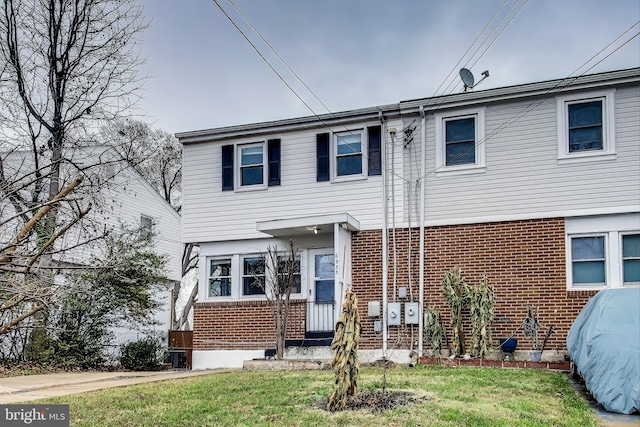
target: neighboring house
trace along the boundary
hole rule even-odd
[[[359,354],[364,361],[385,355],[400,362],[430,350],[422,335],[422,306],[439,308],[447,331],[450,314],[440,285],[445,272],[457,266],[463,269],[468,284],[476,284],[486,275],[495,292],[494,343],[518,330],[519,349],[531,349],[520,328],[529,304],[538,308],[540,323],[557,328],[546,347],[564,355],[567,331],[583,306],[599,289],[640,285],[640,68],[570,78],[421,99],[339,113],[177,134],[183,145],[183,241],[200,244],[199,294],[194,313],[193,368],[240,366],[244,360],[264,357],[264,350],[274,347],[273,323],[266,298],[253,283],[252,267],[271,244],[286,249],[290,238],[299,252],[301,287],[295,291],[288,334],[289,357],[324,357],[346,287],[352,286],[358,297],[362,328]]]
[[[182,246],[180,237],[181,227],[181,217],[170,204],[138,173],[132,167],[125,167],[116,172],[113,183],[104,198],[109,201],[108,210],[99,214],[101,220],[107,227],[118,228],[121,222],[134,226],[138,225],[142,231],[147,230],[154,233],[149,242],[150,247],[156,254],[167,256],[166,275],[170,282],[165,290],[159,297],[163,305],[153,313],[153,320],[157,323],[150,327],[142,327],[138,325],[131,325],[114,329],[116,336],[114,352],[117,355],[120,344],[137,340],[147,335],[149,331],[153,331],[155,335],[161,339],[164,345],[168,346],[168,333],[171,327],[171,292],[174,282],[180,282],[181,275]]]
[[[82,265],[88,263],[93,255],[100,255],[103,243],[100,241],[75,247],[79,243],[88,241],[98,233],[108,230],[118,231],[122,225],[154,233],[149,242],[149,247],[157,253],[167,257],[166,273],[169,280],[175,282],[181,280],[181,268],[182,246],[180,239],[180,216],[148,182],[131,167],[123,166],[123,162],[113,162],[114,158],[112,151],[103,147],[91,147],[74,154],[73,158],[76,165],[100,165],[90,168],[85,182],[101,183],[101,185],[87,185],[72,195],[82,199],[82,207],[92,201],[92,208],[86,218],[84,226],[72,228],[57,241],[58,247],[73,247],[75,248],[54,257],[62,265]],[[116,355],[121,344],[142,338],[151,329],[168,345],[168,332],[170,328],[171,296],[172,284],[167,284],[167,291],[158,297],[162,302],[162,307],[153,313],[154,326],[128,325],[112,328],[116,338],[112,345],[112,354]],[[7,157],[3,156],[5,172],[8,176],[21,176],[31,169],[29,152],[15,152]],[[14,212],[11,205],[3,200],[0,211],[5,217],[10,217]],[[4,229],[11,230],[11,223]]]

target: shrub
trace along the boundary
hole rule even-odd
[[[158,340],[151,337],[148,337],[141,340],[124,344],[121,348],[120,362],[121,366],[129,370],[140,371],[150,371],[159,369],[162,364],[165,357],[165,352],[162,345]]]

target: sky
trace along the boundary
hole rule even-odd
[[[143,72],[151,75],[138,110],[143,120],[162,130],[175,133],[344,111],[457,92],[463,89],[458,73],[461,67],[470,68],[478,82],[486,69],[490,76],[473,90],[480,90],[640,66],[640,0],[264,0],[139,0],[151,25],[140,37],[143,55],[148,57]],[[218,3],[282,77],[277,75],[223,13]],[[236,10],[234,4],[284,61],[280,60]]]

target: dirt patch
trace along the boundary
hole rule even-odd
[[[411,405],[417,404],[427,399],[425,396],[419,396],[412,392],[392,390],[387,390],[384,392],[381,390],[375,390],[373,391],[363,391],[358,393],[356,398],[349,398],[346,405],[345,410],[366,410],[375,413]],[[327,410],[328,397],[318,403],[319,409]]]

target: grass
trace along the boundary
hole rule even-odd
[[[378,413],[362,410],[329,413],[319,407],[332,391],[333,379],[331,371],[242,371],[153,383],[62,397],[39,402],[70,403],[71,426],[216,426],[221,425],[244,426],[307,426],[311,425],[332,426],[384,425],[399,426],[598,426],[595,416],[584,400],[578,396],[564,374],[540,370],[483,368],[452,368],[420,365],[414,368],[399,367],[387,370],[387,389],[412,391],[422,398],[420,403]],[[382,386],[383,371],[379,368],[363,368],[358,390],[376,390]]]

